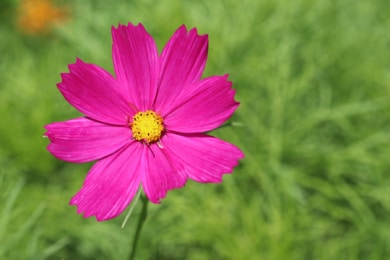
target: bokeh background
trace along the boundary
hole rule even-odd
[[[68,72],[67,65],[78,57],[87,62],[97,64],[112,72],[110,29],[112,25],[141,22],[154,37],[160,50],[175,30],[183,23],[189,28],[196,27],[200,33],[209,35],[209,58],[204,76],[229,74],[241,105],[226,127],[215,130],[212,134],[239,146],[246,155],[232,175],[225,175],[223,183],[205,185],[190,181],[185,188],[171,191],[160,205],[151,205],[139,244],[138,259],[390,259],[390,0],[357,1],[353,0],[239,0],[176,0],[168,1],[146,0],[85,0],[81,1],[1,0],[0,9],[0,259],[128,259],[140,207],[139,203],[124,229],[120,228],[126,213],[113,220],[98,223],[94,218],[85,219],[76,213],[75,207],[68,206],[68,201],[79,189],[91,164],[71,164],[57,160],[45,150],[49,140],[42,138],[44,124],[76,117],[80,114],[66,102],[56,88],[61,72]]]

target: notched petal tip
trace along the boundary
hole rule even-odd
[[[79,58],[77,56],[76,59],[74,63],[71,63],[67,65],[68,70],[69,71],[60,73],[61,81],[56,84],[57,88],[61,91],[64,88],[66,88],[65,82],[71,80],[72,74],[76,74],[77,70],[80,65],[82,66],[88,64]]]
[[[50,142],[54,142],[55,140],[55,135],[53,133],[49,132],[45,132],[43,136],[44,137],[48,138]],[[48,147],[49,149],[49,146]]]
[[[100,222],[112,219],[116,217],[117,216],[108,217],[98,214],[96,214],[90,211],[88,213],[88,210],[82,210],[79,205],[75,202],[72,202],[73,198],[69,203],[70,206],[75,206],[76,208],[76,213],[80,215],[82,215],[82,217],[86,219],[86,218],[95,217],[95,219],[99,222]]]
[[[198,28],[192,28],[189,32],[190,36],[192,32],[194,34],[197,36],[197,37],[206,42],[207,46],[205,47],[208,47],[208,34],[199,34],[199,33],[197,29]]]
[[[44,132],[43,137],[47,138],[51,141],[49,142],[53,142],[55,140],[54,136],[55,137],[54,133],[51,131],[52,127],[52,125],[57,124],[55,123],[50,123],[52,124],[48,124],[44,126],[44,129],[46,129],[46,132]]]
[[[82,217],[86,219],[86,218],[95,217],[96,220],[100,222],[108,220],[117,217],[115,216],[107,217],[100,214],[95,214],[95,213],[91,211],[86,209],[82,209],[78,203],[73,201],[74,197],[70,200],[69,205],[71,206],[75,206],[76,208],[76,213],[80,215],[82,215]]]
[[[114,24],[111,28],[111,31],[112,33],[117,31],[119,30],[126,29],[139,28],[137,27],[144,29],[142,30],[146,31],[142,23],[140,23],[136,24],[136,25],[130,22],[127,25],[125,24],[118,23],[117,27],[114,26]]]
[[[187,28],[185,24],[182,24],[176,31],[176,32],[185,31],[188,37],[188,35],[190,35],[195,34],[193,35],[197,36],[201,38],[207,38],[208,40],[208,34],[199,34],[197,27],[194,27],[190,29],[187,29]]]
[[[77,69],[77,65],[81,65],[79,64],[83,65],[87,64],[87,63],[83,61],[83,60],[78,57],[77,56],[74,63],[72,63],[68,64],[68,70],[69,72],[61,73],[61,75],[64,74],[71,74],[69,73],[73,71],[72,70],[76,69],[75,68]]]

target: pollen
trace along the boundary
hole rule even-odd
[[[147,110],[145,111],[136,113],[133,117],[133,121],[130,124],[134,139],[139,141],[143,141],[148,144],[159,141],[164,130],[163,122],[163,118],[155,112],[151,110]]]

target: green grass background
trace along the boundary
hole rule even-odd
[[[153,36],[161,49],[172,34],[182,24],[197,28],[201,34],[209,34],[209,58],[204,76],[229,74],[241,105],[230,121],[233,126],[217,129],[213,134],[239,146],[246,155],[232,175],[226,175],[222,184],[206,185],[190,181],[185,188],[171,191],[160,205],[151,205],[139,244],[138,259],[390,259],[390,2],[386,0],[357,1],[353,0],[299,0],[295,1],[273,0],[128,1],[120,0],[110,2],[101,0],[65,1],[72,9],[72,20],[45,36],[23,36],[14,25],[14,10],[18,1],[2,1],[0,9],[0,259],[128,259],[140,205],[136,209],[125,228],[120,228],[126,213],[113,220],[99,223],[94,218],[84,219],[67,202],[78,191],[91,164],[71,164],[57,160],[46,151],[47,139],[42,138],[43,125],[55,121],[62,121],[79,115],[63,98],[56,87],[61,72],[67,72],[67,65],[79,57],[87,62],[97,64],[112,72],[110,27],[119,23],[142,23]]]

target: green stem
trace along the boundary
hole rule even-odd
[[[142,210],[139,216],[138,221],[137,229],[136,230],[133,241],[132,250],[129,259],[132,260],[135,258],[136,251],[138,242],[142,227],[146,219],[147,215],[147,210],[148,200],[145,196],[141,196],[142,204]]]

